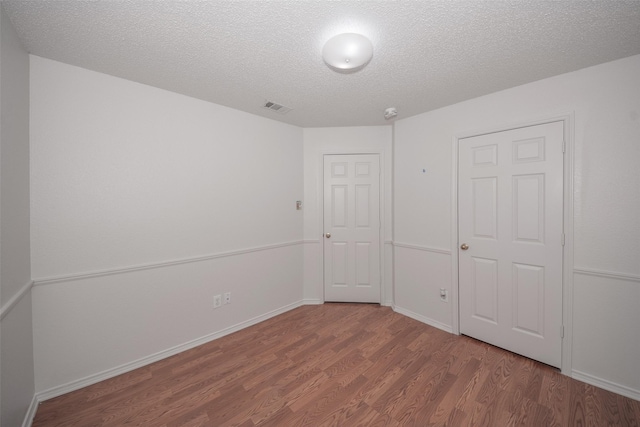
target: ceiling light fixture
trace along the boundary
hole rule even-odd
[[[322,55],[325,63],[337,71],[356,71],[362,68],[371,60],[373,52],[373,46],[370,40],[363,35],[352,33],[344,33],[335,36],[328,40],[323,48]]]

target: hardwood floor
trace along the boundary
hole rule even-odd
[[[44,402],[39,406],[33,426],[158,426],[162,427],[195,426],[560,426],[639,426],[640,402],[568,378],[552,368],[464,336],[452,335],[393,312],[390,308],[363,304],[326,304],[301,307],[254,326],[137,370]]]

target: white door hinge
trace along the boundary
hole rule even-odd
[[[567,141],[563,140],[562,145],[562,152],[565,153],[566,149],[566,142]]]
[[[564,338],[565,333],[564,330],[564,326],[562,326],[561,331],[561,338]]]
[[[561,245],[564,246],[565,244],[565,235],[563,232],[561,235]]]

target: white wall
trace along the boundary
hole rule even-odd
[[[162,90],[31,55],[31,221],[36,391],[47,398],[139,365],[302,303],[302,212],[295,210],[295,201],[303,198],[303,133],[299,128]],[[212,310],[213,295],[232,291],[232,304]]]
[[[640,358],[637,335],[640,276],[640,211],[639,141],[640,56],[555,77],[395,122],[395,138],[391,126],[378,127],[301,129],[140,84],[31,56],[31,248],[34,280],[33,317],[36,392],[45,399],[162,357],[307,302],[322,302],[321,157],[323,153],[380,152],[384,163],[384,207],[383,304],[395,303],[396,310],[446,330],[452,328],[452,305],[438,301],[439,287],[451,288],[451,176],[453,136],[465,132],[499,127],[554,115],[575,114],[575,251],[573,375],[637,397],[640,379],[634,362]],[[31,300],[27,294],[3,320],[2,346],[4,359],[5,325],[25,331]],[[212,295],[232,290],[232,305],[212,310]],[[13,282],[5,287],[15,293],[23,285]],[[295,211],[295,200],[304,200],[303,211]],[[3,280],[1,299],[7,301]]]
[[[322,211],[323,179],[322,158],[323,154],[380,153],[383,184],[381,186],[382,195],[381,199],[383,228],[382,233],[385,248],[382,252],[382,303],[390,306],[392,302],[392,249],[390,244],[392,239],[392,126],[387,126],[369,127],[304,128],[304,256],[304,297],[307,303],[317,303],[324,300],[323,280],[322,237]]]
[[[640,371],[637,366],[640,350],[637,326],[640,322],[640,235],[640,167],[640,56],[634,56],[510,89],[395,122],[394,148],[394,242],[402,248],[396,248],[396,306],[407,308],[433,323],[451,327],[453,316],[451,305],[439,302],[438,288],[451,285],[451,247],[452,142],[455,136],[474,131],[489,130],[557,115],[574,114],[575,165],[574,174],[574,267],[572,374],[576,377],[636,398],[640,398]],[[424,265],[434,265],[436,269],[426,272]]]
[[[27,52],[23,49],[11,24],[0,4],[0,307],[1,326],[0,331],[0,424],[8,426],[21,425],[34,396],[34,379],[30,263],[29,212],[29,58]]]

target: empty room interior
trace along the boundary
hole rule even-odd
[[[1,426],[142,425],[158,426],[431,425],[638,425],[640,418],[640,1],[375,1],[54,1],[3,0],[0,4],[0,422]]]

